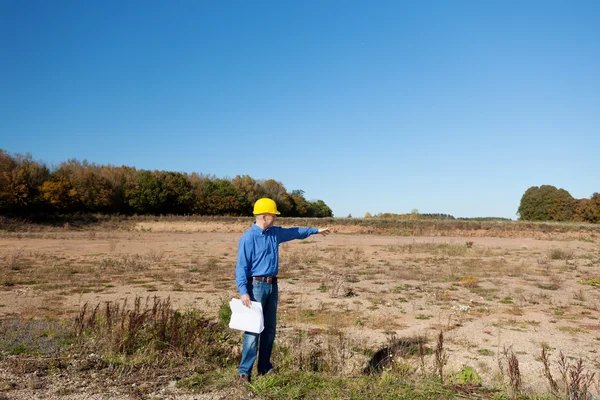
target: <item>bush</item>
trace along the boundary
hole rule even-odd
[[[158,362],[164,358],[160,356],[166,352],[171,360],[179,358],[197,358],[208,365],[222,366],[232,361],[233,355],[231,345],[234,341],[228,330],[224,330],[219,324],[211,321],[195,310],[181,312],[173,309],[170,299],[148,298],[144,301],[137,296],[132,307],[128,308],[126,299],[121,305],[115,302],[107,302],[102,310],[99,304],[92,309],[85,303],[75,321],[75,334],[93,347],[92,351],[99,354],[118,354],[126,357],[144,354],[143,358],[149,362]]]
[[[229,322],[231,319],[232,312],[229,303],[227,299],[223,299],[220,305],[219,310],[219,322],[224,326],[228,326]]]

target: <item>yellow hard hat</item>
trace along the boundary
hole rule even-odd
[[[266,198],[261,198],[255,202],[254,207],[253,214],[257,215],[262,214],[274,214],[278,215],[281,213],[277,211],[276,203],[272,199]]]

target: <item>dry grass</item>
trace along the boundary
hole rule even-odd
[[[533,351],[521,349],[542,337],[555,347],[578,340],[576,348],[588,349],[597,344],[597,320],[593,319],[600,307],[600,298],[596,290],[598,251],[589,241],[560,243],[528,242],[527,246],[478,238],[472,246],[466,245],[467,239],[397,238],[380,237],[374,245],[359,236],[335,236],[285,244],[280,247],[280,293],[278,338],[295,357],[279,355],[281,362],[294,370],[321,371],[342,376],[362,371],[370,353],[381,348],[387,331],[411,335],[443,330],[446,336],[440,356],[450,356],[437,375],[448,381],[460,370],[460,363],[470,363],[474,356],[493,357],[485,349],[502,358],[502,345],[514,344],[522,382],[526,383],[537,373]],[[178,305],[191,305],[207,311],[208,319],[216,314],[215,300],[223,296],[230,298],[237,295],[233,278],[238,234],[161,234],[150,232],[79,232],[69,227],[57,231],[23,233],[20,239],[7,232],[4,239],[0,238],[3,281],[0,287],[0,313],[20,315],[42,315],[67,317],[81,298],[111,301],[115,312],[118,298],[143,295],[138,313],[144,314],[146,297],[150,294],[167,292]],[[401,360],[393,367],[406,378],[425,370],[431,375],[435,354],[424,356],[426,368],[421,367],[421,360]],[[507,370],[511,357],[504,356],[504,384],[519,391],[518,379]],[[500,368],[488,361],[479,374],[488,385]],[[138,355],[142,360],[160,353],[155,342]],[[22,306],[11,306],[8,299],[17,297]],[[108,331],[97,331],[99,336],[108,338]],[[585,318],[584,322],[576,322],[574,318]],[[96,319],[101,327],[104,317]]]
[[[557,249],[552,249],[549,253],[548,257],[552,260],[570,260],[573,258],[573,254],[574,254],[573,250],[567,249],[555,248]]]
[[[469,248],[463,245],[448,243],[419,243],[415,242],[410,244],[400,244],[387,246],[386,250],[392,253],[422,254],[430,254],[454,257],[466,255]]]

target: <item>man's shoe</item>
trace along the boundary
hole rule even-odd
[[[266,372],[262,373],[259,374],[261,375],[265,375],[278,374],[279,372],[280,371],[276,368],[272,368]]]
[[[250,381],[250,376],[246,374],[240,374],[239,377],[240,382],[247,383],[251,382]]]

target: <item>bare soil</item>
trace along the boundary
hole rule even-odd
[[[464,365],[474,368],[488,385],[499,385],[505,378],[501,369],[505,350],[517,355],[526,389],[543,391],[547,385],[539,358],[542,346],[550,347],[554,362],[560,350],[571,359],[581,358],[588,370],[600,375],[600,288],[596,284],[600,278],[600,243],[594,236],[572,234],[549,238],[515,237],[484,237],[477,235],[410,237],[346,234],[347,227],[327,237],[315,235],[305,240],[283,244],[280,248],[280,291],[278,341],[284,342],[300,330],[326,336],[332,332],[343,332],[357,351],[348,357],[345,374],[359,375],[368,363],[368,354],[389,345],[391,338],[425,337],[430,348],[434,347],[437,334],[443,330],[448,358],[447,371],[459,371]],[[75,231],[60,228],[43,232],[3,233],[0,237],[1,280],[0,285],[0,320],[70,320],[85,302],[92,304],[151,296],[170,297],[176,307],[182,309],[199,308],[216,319],[219,305],[237,295],[234,278],[238,238],[246,226],[193,223],[177,224],[147,222],[130,231]],[[111,393],[110,388],[82,387],[73,394],[67,377],[35,383],[34,371],[20,373],[5,361],[0,377],[0,398],[126,399],[136,397],[130,393]],[[168,381],[155,395],[159,398],[211,398],[181,393]],[[237,391],[212,394],[230,399]],[[30,384],[9,385],[26,378]]]

